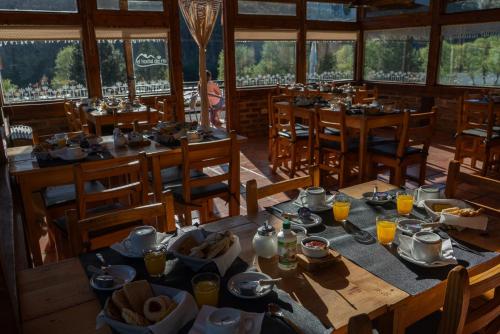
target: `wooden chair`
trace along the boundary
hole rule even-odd
[[[319,186],[320,182],[319,177],[319,169],[316,167],[311,167],[309,175],[278,182],[258,188],[256,180],[254,179],[247,181],[246,186],[246,193],[247,215],[252,217],[257,215],[258,211],[258,200],[267,197],[280,193],[299,189],[300,188],[306,188],[312,186]]]
[[[347,329],[348,334],[373,334],[372,322],[367,314],[360,314],[350,318],[348,322],[348,331]]]
[[[112,212],[79,220],[77,210],[69,210],[66,214],[66,220],[68,223],[68,234],[70,239],[71,251],[73,256],[77,256],[92,249],[91,241],[92,235],[111,230],[124,229],[128,229],[132,225],[136,225],[139,221],[143,224],[155,226],[159,232],[170,232],[175,230],[174,203],[172,193],[166,193],[162,202],[140,206],[133,207],[116,212]]]
[[[191,224],[191,210],[199,210],[201,223],[207,223],[210,219],[209,215],[211,207],[211,203],[214,198],[221,198],[225,200],[229,203],[229,216],[237,215],[239,210],[239,151],[237,146],[236,133],[231,131],[228,138],[214,141],[189,144],[186,137],[181,139],[182,157],[182,181],[181,185],[174,185],[170,188],[174,194],[176,211],[182,214],[183,221],[188,224]],[[206,168],[215,167],[227,164],[222,173],[214,176],[203,174],[199,176],[193,176],[193,171],[202,171]],[[156,179],[158,179],[158,172],[156,171]]]
[[[358,88],[355,90],[355,94],[353,98],[353,103],[356,104],[369,104],[378,99],[378,89],[379,88],[375,87],[372,89],[368,89],[366,85],[362,85],[364,86],[362,88]]]
[[[83,130],[83,127],[78,110],[76,108],[75,104],[71,101],[65,101],[64,104],[64,110],[66,118],[69,131],[74,132]]]
[[[478,175],[474,175],[460,172],[460,161],[451,161],[449,165],[445,192],[447,198],[455,198],[458,187],[460,184],[465,183],[481,189],[482,192],[494,194],[500,194],[500,180],[485,177]],[[466,201],[473,206],[482,208],[489,214],[500,217],[500,209],[483,205],[483,204],[471,201]]]
[[[79,220],[107,212],[117,212],[126,208],[136,206],[145,205],[148,201],[149,184],[147,174],[147,162],[146,155],[143,153],[136,157],[128,157],[78,164],[74,166],[74,171],[76,198],[76,208]],[[59,257],[67,256],[69,248],[68,241],[69,239],[67,222],[64,216],[50,221],[49,228],[54,234]],[[89,189],[88,185],[97,182],[101,183],[103,188]]]
[[[301,111],[301,118],[302,122],[307,122],[311,126],[297,128],[298,124],[296,120],[297,115],[294,111],[291,98],[288,98],[288,103],[282,104],[275,104],[276,108],[276,121],[275,126],[277,137],[275,142],[272,165],[273,173],[276,173],[277,167],[284,167],[289,161],[290,165],[288,169],[288,173],[290,177],[294,177],[296,173],[304,165],[307,169],[312,165],[313,155],[313,150],[314,118],[311,111]]]
[[[316,140],[317,162],[322,175],[322,179],[337,175],[338,185],[340,189],[347,184],[348,179],[352,176],[352,168],[356,166],[358,161],[359,141],[358,139],[351,138],[346,125],[346,112],[343,107],[339,112],[319,109],[316,112]]]
[[[408,166],[416,164],[419,164],[419,175],[417,182],[421,185],[425,183],[427,157],[436,122],[437,108],[433,107],[432,111],[427,113],[416,113],[407,111],[403,112],[403,119],[401,135],[398,141],[394,141],[373,146],[369,148],[369,175],[374,176],[374,171],[378,166],[379,163],[391,169],[391,183],[397,185],[403,185],[405,178],[410,178],[406,172]]]
[[[486,175],[490,167],[491,152],[500,146],[500,129],[497,124],[500,113],[495,108],[495,104],[492,96],[488,95],[488,103],[478,103],[470,100],[476,97],[469,94],[464,97],[459,99],[460,112],[456,138],[456,147],[455,160],[463,161],[465,157],[471,157],[471,166],[475,167],[477,159],[483,162],[481,170],[482,175]],[[465,144],[472,143],[468,149]]]
[[[498,333],[500,326],[500,267],[497,266],[476,276],[470,278],[466,269],[462,266],[457,266],[449,272],[448,276],[445,299],[442,316],[439,326],[438,334],[466,334],[478,332],[485,333]],[[493,298],[482,305],[478,309],[471,311],[469,306],[472,299],[480,296],[493,289],[495,290]]]
[[[156,103],[156,107],[158,111],[159,115],[159,120],[167,122],[175,121],[176,119],[175,111],[173,105],[170,103],[165,99],[163,100],[158,100]]]
[[[269,94],[268,99],[268,116],[269,130],[268,137],[269,135],[268,148],[268,158],[271,162],[276,153],[275,150],[275,146],[278,136],[278,132],[276,127],[277,121],[277,109],[275,104],[278,102],[288,102],[288,96],[284,93],[278,93],[278,95],[273,95]]]

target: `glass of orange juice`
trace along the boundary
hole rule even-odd
[[[339,194],[335,196],[333,206],[333,212],[335,221],[340,222],[345,222],[347,219],[349,214],[351,202],[349,198],[343,194]]]
[[[408,215],[411,213],[413,206],[414,201],[413,196],[411,193],[405,192],[398,192],[397,195],[397,210],[398,214],[403,215]]]
[[[217,306],[218,302],[220,285],[220,278],[217,274],[213,273],[206,272],[195,275],[192,279],[192,285],[195,298],[198,305],[200,307],[203,305]]]
[[[394,239],[396,234],[396,229],[397,225],[396,218],[391,216],[378,216],[376,219],[376,224],[377,238],[380,244],[386,245],[390,246]]]
[[[157,245],[144,252],[144,260],[146,269],[148,273],[151,277],[161,277],[165,271],[166,263],[166,250],[163,245]]]

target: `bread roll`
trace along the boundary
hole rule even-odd
[[[111,299],[114,304],[118,309],[120,313],[125,308],[131,308],[130,303],[129,303],[127,298],[123,289],[121,289],[113,292]]]
[[[132,310],[138,313],[142,313],[144,304],[149,298],[153,297],[153,293],[150,284],[144,280],[139,280],[141,281],[136,281],[128,283],[123,287],[125,294],[130,305]]]
[[[143,311],[146,318],[150,321],[154,323],[162,320],[169,314],[173,311],[177,305],[167,296],[157,296],[147,300],[144,305]]]
[[[122,318],[124,319],[127,324],[138,326],[147,326],[150,324],[145,317],[142,316],[142,315],[127,308],[124,308],[121,313]]]
[[[115,304],[111,298],[109,299],[108,300],[105,309],[105,314],[112,319],[119,321],[123,321],[122,317],[121,316],[121,311]]]

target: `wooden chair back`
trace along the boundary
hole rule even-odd
[[[271,132],[270,135],[276,135],[277,131],[276,130],[276,125],[278,121],[278,109],[276,103],[281,102],[289,102],[290,100],[289,96],[282,94],[281,95],[269,96],[268,99],[268,111],[269,109],[268,117],[269,127]]]
[[[364,84],[362,88],[358,88],[355,90],[355,94],[353,98],[353,103],[356,104],[369,104],[374,101],[378,99],[378,89],[379,88],[375,87],[372,89],[368,89]]]
[[[449,272],[448,277],[443,312],[438,331],[439,334],[460,334],[480,332],[489,333],[496,333],[499,327],[500,301],[500,267],[496,266],[489,270],[471,278],[466,269],[462,266],[457,266]],[[480,296],[493,289],[495,290],[494,297],[474,311],[469,311],[470,300]]]
[[[65,101],[64,104],[64,110],[68,126],[68,129],[73,132],[78,131],[82,131],[82,123],[80,120],[80,116],[78,111],[76,108],[75,104],[71,101]]]
[[[246,194],[247,214],[250,216],[256,216],[258,212],[258,200],[267,197],[280,193],[295,190],[301,188],[306,188],[312,186],[319,186],[320,180],[319,170],[317,166],[311,167],[309,175],[278,182],[258,188],[256,180],[254,179],[247,181],[246,186]]]
[[[293,105],[292,107],[293,100],[289,96],[286,100],[286,103],[281,103],[275,104],[276,110],[276,119],[275,126],[276,132],[286,132],[290,133],[291,142],[295,142],[297,139],[295,123],[295,118],[293,114]]]
[[[159,116],[159,120],[167,122],[175,121],[176,119],[175,111],[173,105],[166,100],[164,99],[165,100],[160,100],[156,102],[156,107],[158,111]]]
[[[494,133],[493,129],[500,117],[500,112],[495,113],[495,104],[492,95],[488,95],[488,103],[478,103],[470,100],[471,96],[470,94],[459,99],[460,109],[458,128],[458,134],[465,130],[475,128],[486,131],[486,141],[490,141]],[[473,95],[472,98],[477,99]],[[484,99],[484,96],[479,97]]]
[[[182,172],[183,198],[186,203],[191,203],[191,189],[199,187],[207,187],[211,185],[223,182],[227,182],[229,187],[230,197],[239,203],[239,153],[235,131],[231,131],[228,138],[214,141],[198,143],[189,143],[186,137],[181,139],[182,157]],[[190,173],[194,170],[202,170],[205,168],[215,167],[227,164],[228,168],[221,174],[210,176],[192,178]]]
[[[348,334],[372,334],[373,332],[372,323],[368,315],[366,314],[360,314],[350,318],[348,322]]]
[[[346,122],[346,112],[344,107],[342,106],[340,111],[336,112],[331,110],[321,109],[316,110],[316,145],[320,150],[325,142],[337,142],[339,145],[341,153],[346,153],[348,150],[348,137]],[[338,131],[339,135],[329,132],[328,130]]]
[[[112,212],[79,220],[77,211],[73,209],[66,212],[66,216],[68,224],[68,233],[70,240],[73,257],[91,250],[91,240],[89,236],[90,232],[94,232],[103,231],[122,226],[125,228],[132,223],[140,221],[144,224],[156,226],[162,232],[170,232],[175,230],[174,203],[172,193],[166,193],[162,202],[155,203],[142,206],[137,206],[115,212]]]
[[[449,163],[445,194],[447,198],[455,198],[459,184],[464,183],[478,188],[483,192],[493,194],[500,194],[500,180],[477,175],[460,172],[460,162],[454,160]],[[500,209],[491,207],[472,201],[465,201],[472,205],[483,208],[488,214],[500,217]]]
[[[82,219],[87,217],[87,212],[92,203],[126,201],[126,206],[131,206],[144,205],[148,200],[148,170],[147,159],[145,153],[141,153],[136,157],[125,157],[93,162],[82,163],[74,166],[74,173],[77,198],[78,217]],[[108,185],[107,189],[103,191],[87,193],[84,186],[86,182],[98,181],[96,180],[107,180]]]
[[[431,112],[421,113],[406,111],[404,111],[402,130],[398,147],[397,154],[399,158],[403,158],[407,147],[422,146],[422,152],[427,155],[435,128],[437,113],[437,107],[433,107]]]

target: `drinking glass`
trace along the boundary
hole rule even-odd
[[[397,210],[398,214],[403,215],[408,215],[411,213],[413,206],[414,198],[413,200],[413,195],[407,192],[398,192],[397,195]]]
[[[333,206],[333,212],[335,221],[340,222],[345,222],[347,219],[349,214],[350,208],[350,200],[347,196],[340,194],[339,194],[335,196]]]
[[[192,285],[195,298],[198,305],[200,307],[203,305],[208,305],[216,307],[218,303],[220,283],[220,278],[217,274],[213,273],[206,272],[195,275],[192,279]]]
[[[390,246],[394,239],[396,234],[396,229],[397,223],[395,217],[387,216],[378,216],[376,219],[376,224],[377,238],[380,244],[386,245]]]
[[[161,277],[165,271],[166,263],[166,251],[163,245],[155,245],[151,249],[144,251],[144,260],[146,269],[148,273],[151,277]]]

